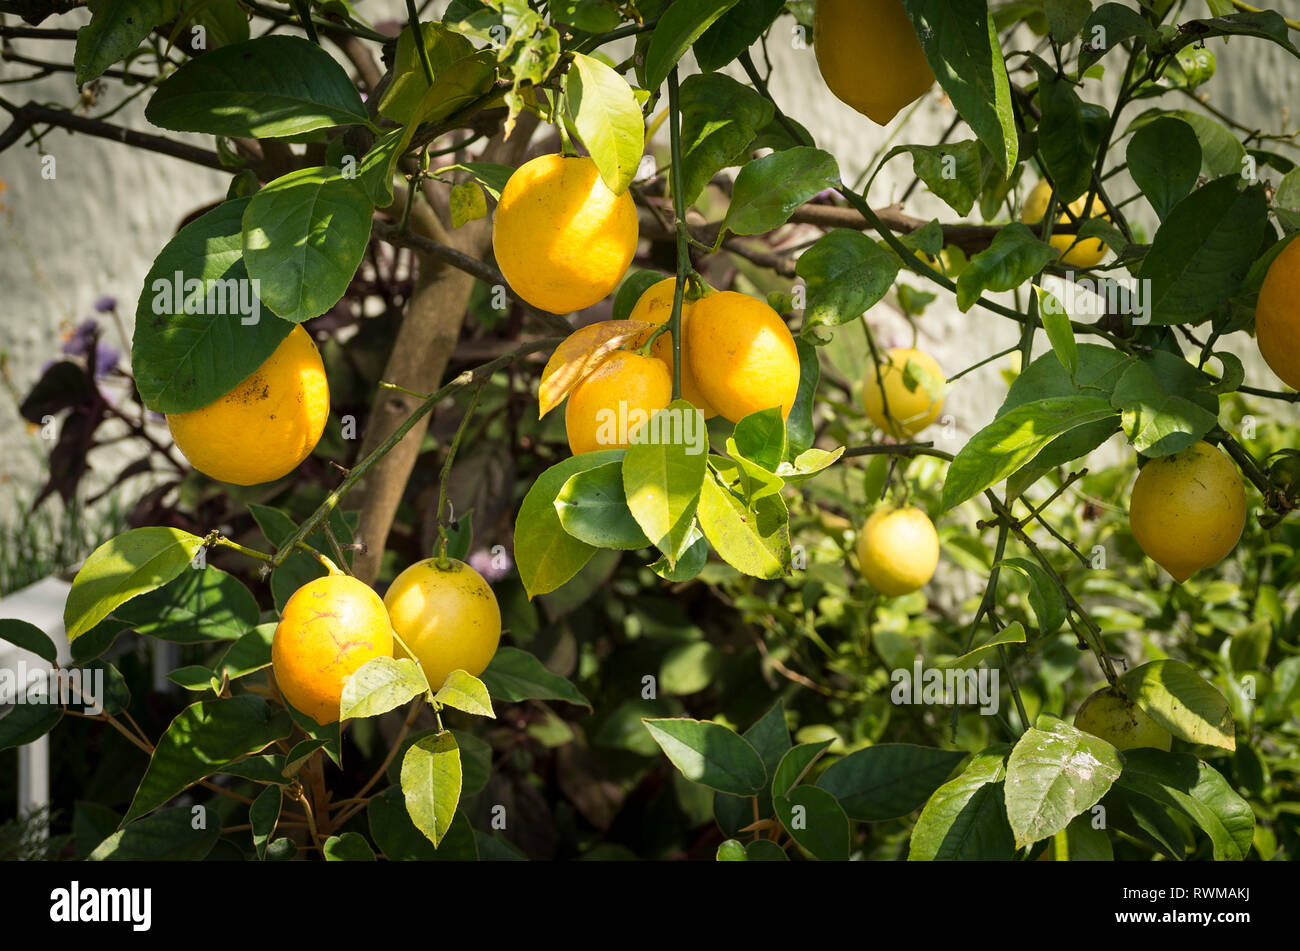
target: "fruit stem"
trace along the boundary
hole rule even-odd
[[[214,531],[204,538],[205,545],[229,548],[247,556],[270,564],[274,560],[272,555],[246,547],[231,540]]]
[[[295,547],[303,551],[316,560],[326,569],[330,576],[342,576],[344,574],[332,560],[311,546],[303,542],[296,542]]]
[[[690,238],[684,205],[680,124],[679,82],[677,68],[673,67],[668,78],[672,197],[675,217],[677,253],[677,271],[671,316],[667,324],[672,335],[673,349],[673,378],[672,395],[674,400],[682,399],[681,316],[688,277],[691,271]]]

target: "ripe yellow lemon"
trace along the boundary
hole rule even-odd
[[[629,316],[629,320],[661,324],[668,322],[671,316],[676,284],[675,278],[669,278],[653,285],[644,292]],[[703,412],[706,419],[716,416],[717,412],[703,396],[695,379],[688,350],[686,329],[695,303],[684,299],[681,319],[683,331],[682,356],[682,397]],[[673,339],[670,332],[659,336],[652,346],[652,354],[667,365],[671,376],[674,364],[673,357]]]
[[[1106,741],[1119,750],[1150,748],[1170,751],[1172,743],[1172,735],[1152,719],[1135,704],[1106,687],[1087,697],[1075,714],[1074,723],[1076,728]]]
[[[565,416],[566,430],[571,451],[576,454],[606,449],[628,448],[631,436],[656,412],[668,406],[672,399],[672,380],[664,361],[629,351],[616,351],[577,385],[568,397]]]
[[[799,355],[792,336],[782,317],[764,302],[733,291],[725,291],[706,296],[695,303],[685,335],[689,350],[694,356],[695,380],[703,397],[717,413],[734,423],[753,413],[779,406],[785,416],[789,415],[797,395],[800,379]]]
[[[1078,235],[1064,234],[1051,236],[1050,243],[1062,256],[1061,260],[1064,264],[1085,269],[1093,267],[1100,263],[1106,255],[1107,246],[1096,238],[1078,239]],[[1047,211],[1052,191],[1051,184],[1044,179],[1031,191],[1022,209],[1021,222],[1032,225],[1041,222]],[[1104,208],[1099,198],[1095,196],[1086,215],[1084,209],[1086,196],[1077,199],[1069,207],[1080,223],[1103,213]],[[1069,224],[1070,218],[1063,211],[1058,219],[1058,224]]]
[[[921,381],[915,381],[915,389],[909,389],[905,370],[909,360],[935,381],[941,384],[946,378],[936,360],[925,352],[907,348],[894,348],[886,351],[887,363],[868,366],[864,378],[862,396],[863,406],[868,416],[876,426],[897,438],[910,438],[930,425],[942,412],[944,400],[942,396],[933,400]]]
[[[341,574],[334,574],[305,583],[287,601],[272,641],[272,663],[274,678],[283,696],[293,707],[323,725],[339,720],[342,690],[347,679],[371,658],[393,655],[393,635],[388,613],[381,598],[360,580]]]
[[[924,511],[912,506],[897,507],[886,505],[876,509],[867,520],[859,535],[857,547],[860,569],[867,581],[881,593],[891,597],[907,594],[922,588],[933,576],[939,560],[939,540],[933,524]]]
[[[637,213],[630,194],[615,195],[605,184],[591,158],[567,157],[551,154],[531,159],[512,174],[504,189],[494,217],[493,246],[498,265],[513,290],[527,302],[543,310],[565,314],[591,306],[610,294],[618,285],[632,261],[638,239]]]
[[[818,0],[814,23],[814,47],[819,69],[828,87],[836,97],[880,125],[886,125],[903,108],[921,97],[934,83],[935,79],[912,25],[900,0]]]
[[[1256,309],[1256,329],[1258,346],[1262,356],[1280,379],[1290,387],[1300,389],[1300,240],[1293,240],[1274,260],[1270,266],[1260,292]]]
[[[1225,453],[1203,441],[1180,452],[1151,460],[1140,472],[1131,493],[1129,517],[1131,529],[1141,549],[1181,583],[1201,569],[1214,565],[1231,552],[1239,540],[1245,524],[1246,506],[1243,484],[1237,468]]]
[[[328,383],[320,355],[308,332],[297,325],[264,363],[227,394],[201,409],[166,416],[175,444],[195,468],[216,480],[237,485],[253,485],[273,481],[287,475],[307,457],[320,439],[329,414],[330,402]]]
[[[462,669],[476,677],[487,667],[497,650],[501,631],[501,618],[497,600],[488,583],[470,566],[458,560],[447,558],[447,568],[440,568],[435,557],[413,564],[398,575],[383,598],[399,641],[396,650],[398,657],[409,656],[400,644],[405,643],[422,669],[432,689],[437,692],[453,670]]]

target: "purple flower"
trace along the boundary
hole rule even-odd
[[[120,350],[110,345],[101,343],[96,347],[95,374],[97,378],[107,374],[116,368],[121,357]]]
[[[469,565],[486,579],[489,583],[499,581],[508,575],[512,567],[512,558],[502,550],[497,554],[481,549],[469,555]]]
[[[65,334],[62,349],[63,355],[84,357],[88,355],[92,342],[98,335],[98,323],[92,318],[87,318],[71,331]]]
[[[107,313],[116,309],[117,303],[117,299],[110,295],[103,295],[95,303],[94,307],[97,312],[102,313]]]

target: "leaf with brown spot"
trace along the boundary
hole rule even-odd
[[[599,322],[577,330],[556,348],[543,371],[539,391],[539,419],[560,404],[584,378],[597,368],[616,351],[629,345],[634,348],[642,345],[656,326],[648,322],[621,320]]]

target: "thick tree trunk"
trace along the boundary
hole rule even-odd
[[[383,374],[383,379],[415,392],[431,392],[439,387],[459,336],[473,284],[471,276],[425,257],[419,257],[417,281]],[[355,557],[354,572],[362,581],[373,583],[378,574],[387,538],[432,415],[427,415],[369,472],[348,498],[361,498],[359,536],[366,548]],[[490,247],[491,226],[486,218],[447,232],[428,205],[418,204],[411,217],[411,229],[481,260]],[[358,457],[363,458],[392,434],[411,413],[419,401],[399,391],[379,389]],[[489,144],[481,160],[511,165],[521,163],[537,121],[527,114],[521,117],[509,141],[495,140]]]

